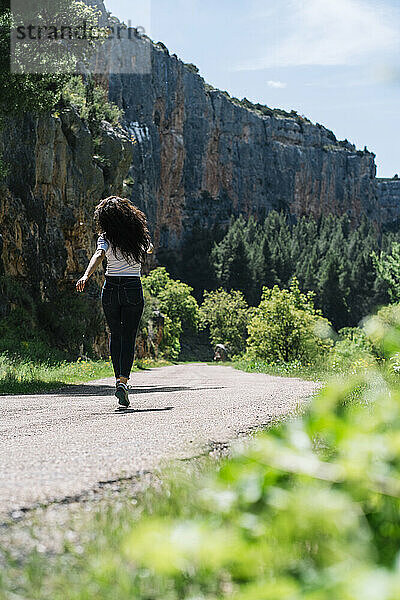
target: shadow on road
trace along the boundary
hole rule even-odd
[[[73,396],[112,396],[115,389],[115,385],[90,385],[80,384],[78,385],[70,385],[61,389],[52,392],[52,395]],[[158,386],[153,386],[139,387],[134,387],[129,390],[130,395],[141,394],[147,394],[165,392],[169,393],[173,392],[184,391],[210,390],[217,389],[223,389],[224,386],[213,387],[213,386],[198,387],[182,386]]]
[[[170,406],[168,407],[160,408],[138,409],[133,408],[123,409],[115,409],[115,414],[121,414],[123,415],[129,413],[138,413],[155,412],[168,411],[173,410],[174,407]]]

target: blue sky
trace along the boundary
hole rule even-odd
[[[400,0],[105,0],[107,8],[123,21],[143,25],[152,39],[164,42],[171,52],[177,54],[182,60],[196,64],[206,81],[236,97],[290,110],[294,109],[331,129],[340,140],[346,138],[362,150],[365,146],[377,155],[378,176],[390,177],[400,172]]]

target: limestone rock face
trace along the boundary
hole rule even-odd
[[[5,273],[29,277],[45,297],[45,291],[61,280],[74,281],[81,274],[95,246],[96,237],[93,224],[93,210],[100,199],[108,195],[121,193],[124,181],[131,162],[131,143],[122,131],[116,131],[104,122],[100,150],[102,158],[95,154],[92,136],[84,123],[73,109],[63,111],[58,117],[47,115],[39,117],[26,116],[20,119],[7,119],[1,134],[1,150],[4,162],[12,165],[1,194],[0,225],[4,244],[2,258]]]
[[[134,73],[112,74],[109,78],[110,98],[124,109],[127,129],[136,140],[130,174],[132,183],[126,192],[148,215],[153,229],[156,250],[162,248],[179,251],[194,226],[209,228],[214,224],[226,224],[230,216],[239,214],[261,216],[272,209],[284,209],[292,215],[348,214],[355,225],[364,213],[379,224],[385,223],[395,211],[386,209],[387,193],[385,186],[377,185],[375,155],[367,150],[359,150],[347,140],[338,141],[332,131],[297,114],[253,105],[245,100],[241,102],[206,84],[194,66],[183,63],[160,42],[155,43],[145,36],[141,39],[147,47],[145,54],[150,56],[151,72],[140,74],[138,64]],[[123,49],[127,63],[136,64],[137,44],[125,44]],[[103,25],[107,19],[107,11],[102,0],[84,0],[101,11]],[[113,47],[111,51],[118,53],[118,47]]]
[[[226,224],[231,216],[240,214],[262,216],[272,209],[284,209],[291,215],[349,214],[355,226],[362,215],[366,215],[381,225],[394,214],[381,206],[381,193],[387,198],[384,186],[377,185],[375,155],[367,150],[359,150],[347,140],[338,141],[332,131],[297,114],[253,105],[245,100],[241,102],[206,84],[193,65],[185,65],[160,42],[154,43],[144,35],[143,41],[151,58],[151,73],[112,74],[109,78],[110,98],[125,110],[126,127],[136,141],[130,174],[132,183],[125,193],[148,214],[153,231],[156,249],[179,250],[195,226],[209,229],[213,224]],[[104,21],[108,17],[102,0],[84,0],[100,10]],[[132,53],[132,64],[135,63],[137,44],[126,44],[123,53]]]
[[[120,194],[131,163],[132,143],[122,130],[116,131],[104,122],[99,147],[95,150],[91,133],[73,109],[63,110],[58,116],[45,115],[38,117],[28,116],[6,119],[0,135],[0,150],[4,163],[11,165],[9,172],[1,186],[0,201],[0,232],[2,236],[1,270],[3,275],[16,277],[24,281],[32,296],[42,302],[51,301],[60,289],[73,291],[77,279],[82,275],[95,248],[96,236],[93,220],[94,209],[99,200],[111,194]],[[101,311],[99,296],[99,285],[103,275],[99,272],[90,280],[87,292],[90,299],[94,301],[93,309]],[[97,340],[95,346],[104,348],[104,340]],[[2,312],[7,312],[7,307],[3,306]]]
[[[375,155],[367,151],[359,151],[347,141],[339,142],[331,131],[296,114],[284,116],[278,111],[270,110],[270,115],[242,105],[222,92],[210,88],[194,70],[158,46],[151,44],[152,74],[112,75],[110,82],[110,98],[124,109],[127,127],[136,140],[133,153],[131,199],[148,213],[153,228],[156,248],[179,249],[194,225],[210,228],[215,223],[226,223],[231,215],[243,214],[261,216],[270,210],[283,208],[293,215],[319,215],[323,213],[349,214],[355,225],[363,214],[380,221],[375,181]]]
[[[382,215],[382,221],[387,224],[398,225],[400,222],[400,178],[391,178],[393,179],[381,178],[376,178],[377,190],[377,195]]]

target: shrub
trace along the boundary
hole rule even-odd
[[[392,355],[393,348],[400,346],[400,303],[396,303],[382,308],[373,316],[365,322],[364,329],[376,355],[381,358],[387,358]]]
[[[198,326],[198,305],[196,300],[191,294],[193,290],[190,286],[178,280],[173,280],[164,267],[159,267],[151,271],[149,275],[142,278],[144,288],[152,297],[157,298],[159,309],[166,317],[163,338],[160,349],[166,358],[177,358],[180,350],[180,337],[183,331],[196,331]]]
[[[376,362],[376,358],[371,353],[364,350],[348,338],[341,339],[343,340],[338,340],[332,348],[327,358],[327,367],[330,372],[349,373],[355,373],[362,369],[372,366]]]
[[[152,358],[158,358],[160,350],[165,355],[163,340],[159,341],[159,329],[158,329],[160,321],[156,317],[157,313],[161,312],[160,309],[159,301],[156,297],[151,295],[147,289],[144,289],[144,308],[139,327],[138,336],[138,342],[142,349],[143,356],[149,359]],[[164,317],[163,339],[167,336],[165,323],[166,317]]]
[[[5,306],[3,316],[0,320],[0,353],[7,353],[8,355],[24,359],[41,361],[46,360],[51,354],[50,344],[43,329],[39,326],[37,304],[24,280],[14,277],[4,275],[0,276],[0,293]],[[56,353],[58,359],[65,358],[65,355]]]
[[[182,326],[180,321],[178,320],[173,321],[169,316],[165,315],[163,334],[161,342],[159,347],[161,354],[164,358],[176,360],[179,356],[181,349],[180,339],[182,332]]]
[[[195,65],[192,63],[185,63],[185,67],[192,72],[196,74],[200,73],[199,72],[199,68]]]
[[[92,345],[94,338],[103,332],[103,322],[99,304],[96,300],[78,296],[74,290],[59,290],[50,299],[43,301],[33,295],[24,280],[8,276],[1,276],[0,281],[0,290],[2,297],[6,302],[7,312],[0,321],[0,352],[6,352],[11,355],[31,360],[55,362],[67,358],[76,358],[80,353],[82,345],[84,353],[88,355],[93,355]]]
[[[39,304],[38,309],[39,324],[44,331],[52,347],[61,349],[67,352],[69,357],[74,359],[78,357],[81,352],[94,358],[93,349],[93,340],[104,332],[104,321],[98,300],[92,300],[86,297],[77,295],[75,291],[65,290],[60,290],[50,301]]]
[[[354,373],[371,366],[376,363],[376,357],[374,353],[372,344],[363,328],[355,327],[346,327],[338,331],[339,335],[327,358],[326,366],[329,372],[350,373]]]
[[[214,346],[219,343],[226,345],[232,354],[239,354],[245,351],[247,331],[247,327],[249,316],[249,308],[242,293],[235,290],[228,292],[221,288],[215,291],[205,292],[204,299],[199,311],[200,319],[200,324],[202,328],[209,327],[211,343]]]
[[[304,294],[300,291],[297,279],[293,278],[289,289],[281,289],[276,285],[272,289],[263,288],[262,299],[258,308],[254,312],[248,326],[249,334],[247,342],[247,351],[250,358],[259,358],[273,362],[290,362],[298,359],[307,362],[313,359],[331,346],[329,337],[331,329],[328,321],[322,317],[319,311],[314,308],[313,301],[314,294],[310,292]]]
[[[360,327],[344,327],[338,331],[339,336],[339,340],[348,340],[361,351],[367,353],[372,353],[373,349],[372,343],[368,337],[366,332],[364,328]]]

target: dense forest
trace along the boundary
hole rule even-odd
[[[262,222],[257,222],[252,216],[248,219],[243,216],[232,220],[224,236],[219,230],[197,232],[187,243],[180,261],[174,264],[165,256],[160,257],[174,276],[179,276],[194,288],[196,296],[200,299],[204,289],[212,290],[221,287],[227,290],[240,290],[249,304],[255,307],[259,303],[263,287],[287,287],[293,277],[297,278],[302,291],[313,291],[315,295],[315,304],[337,329],[348,326],[356,326],[360,320],[380,306],[390,302],[388,284],[378,273],[373,253],[390,251],[392,243],[400,238],[396,232],[380,232],[374,223],[364,217],[358,227],[353,227],[348,217],[329,215],[316,219],[304,217],[296,220],[284,212],[271,211]]]

